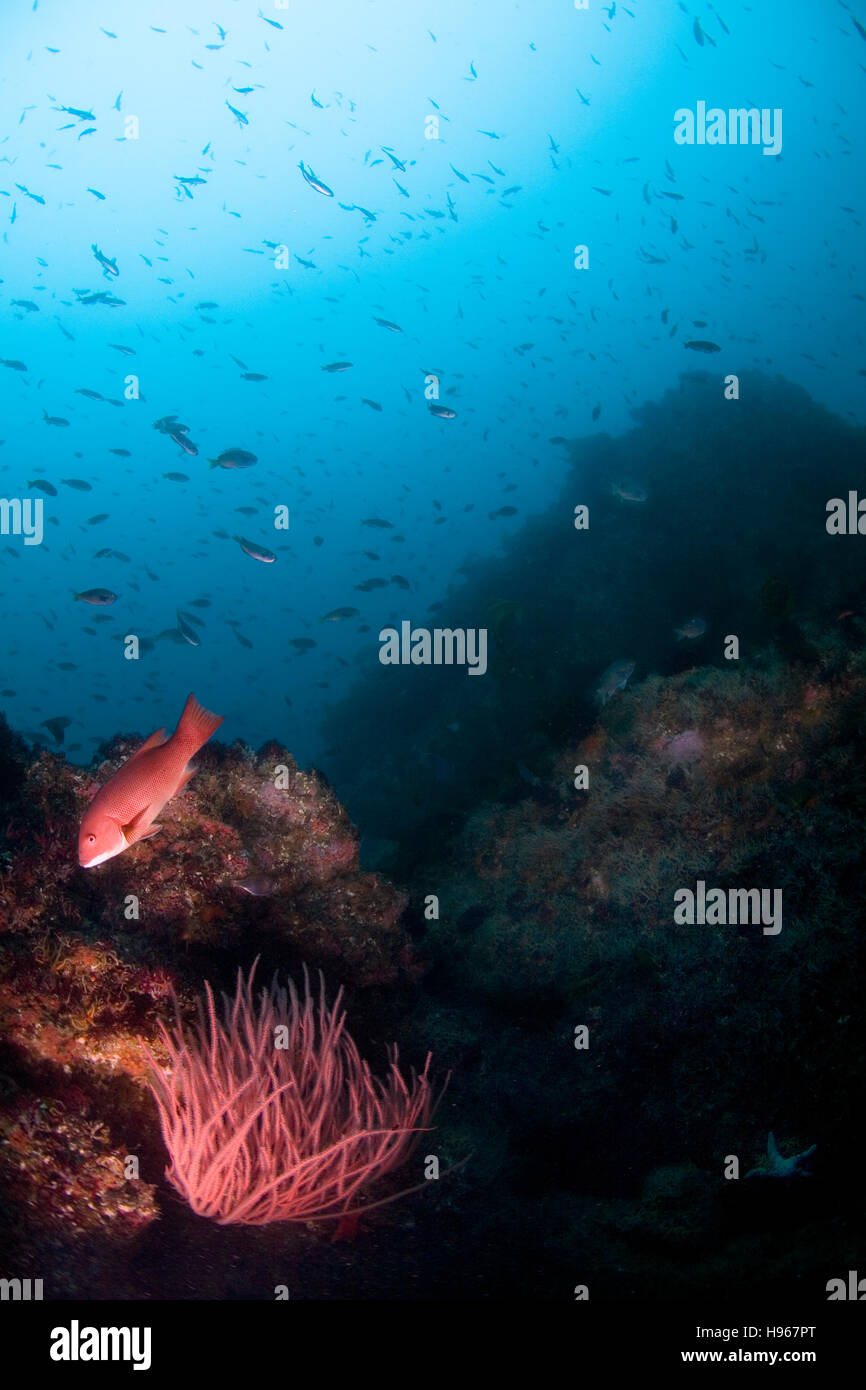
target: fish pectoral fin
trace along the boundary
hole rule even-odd
[[[147,805],[121,828],[124,837],[129,845],[156,833],[161,827],[152,827],[150,823],[151,806]]]
[[[188,783],[195,774],[197,770],[197,766],[189,765],[185,769],[178,784],[178,785],[175,795]]]
[[[131,763],[145,752],[160,746],[168,741],[168,736],[165,728],[161,728],[152,734],[128,760]]]
[[[162,827],[160,824],[155,824],[151,826],[141,834],[136,837],[136,841],[142,841],[151,838],[156,835],[161,831]]]

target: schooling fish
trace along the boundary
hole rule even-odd
[[[250,557],[263,563],[269,564],[274,562],[276,558],[275,554],[266,548],[237,535],[232,538],[237,541],[244,553]]]
[[[680,627],[675,628],[675,634],[678,640],[696,640],[705,634],[707,629],[707,623],[702,617],[696,616],[686,620]]]
[[[186,427],[169,428],[166,432],[171,439],[186,453],[195,457],[198,453],[198,448],[191,440],[187,438],[187,432]]]
[[[101,252],[95,243],[91,247],[94,256],[103,268],[103,273],[106,278],[117,277],[120,273],[115,259],[111,259]]]
[[[236,118],[240,126],[245,126],[249,124],[247,116],[226,101],[225,103],[228,108]]]
[[[612,494],[624,501],[632,503],[644,503],[647,499],[647,492],[642,486],[636,483],[613,483],[611,490]]]
[[[177,609],[178,630],[185,641],[190,645],[194,647],[200,646],[201,642],[199,637],[181,612]]]
[[[226,469],[242,469],[254,465],[257,461],[257,456],[250,452],[240,448],[232,448],[222,452],[217,458],[208,460],[212,468],[218,466]]]
[[[316,191],[327,197],[334,197],[333,191],[316,176],[312,169],[301,161],[298,166],[306,182]]]
[[[135,842],[155,835],[161,827],[154,822],[162,809],[191,778],[195,770],[189,761],[223,722],[223,717],[206,711],[190,693],[174,734],[167,738],[164,727],[151,735],[145,742],[99,790],[84,815],[78,837],[79,864],[85,868],[93,867],[121,853]]]
[[[66,105],[62,105],[53,109],[70,114],[82,120],[94,120],[95,116],[92,111],[75,108]]]
[[[153,427],[160,432],[168,435],[173,438],[178,442],[177,437],[188,434],[189,427],[179,422],[176,415],[172,415],[163,417],[154,423]]]
[[[359,609],[347,606],[337,608],[322,616],[319,620],[321,622],[336,622],[357,616],[359,616]]]
[[[64,741],[64,732],[71,722],[70,718],[60,716],[43,721],[40,726],[48,729],[54,737],[57,744],[62,744]]]
[[[74,598],[92,605],[101,606],[113,604],[116,600],[117,596],[113,591],[103,588],[93,588],[74,594]]]
[[[603,673],[596,691],[596,698],[603,707],[617,691],[625,689],[636,667],[636,663],[628,659],[620,659],[610,664]]]

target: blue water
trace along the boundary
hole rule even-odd
[[[226,717],[221,736],[257,743],[276,736],[304,763],[320,757],[320,719],[377,655],[379,628],[406,619],[423,623],[468,559],[491,554],[559,492],[566,459],[556,439],[626,431],[632,408],[661,397],[685,369],[782,373],[847,420],[863,422],[862,133],[865,42],[846,6],[828,3],[690,4],[493,4],[490,0],[262,5],[242,0],[156,0],[120,7],[95,0],[4,0],[0,21],[1,357],[27,368],[1,367],[0,496],[44,498],[44,543],[0,536],[1,705],[16,730],[55,746],[42,721],[67,716],[64,751],[81,763],[111,734],[174,724],[188,691]],[[781,154],[753,146],[677,145],[673,113],[699,103],[783,112]],[[207,460],[234,446],[258,455],[250,470],[211,469]],[[199,451],[191,457],[153,424],[175,414]],[[439,399],[457,418],[435,418],[425,397],[425,373],[439,374]],[[198,648],[177,638],[177,610],[203,620]],[[97,586],[117,593],[115,604],[94,609],[72,595]],[[275,564],[256,563],[232,538],[236,533],[275,552]],[[123,657],[127,636],[149,639],[137,661]],[[720,345],[713,358],[683,348],[693,338]],[[323,614],[348,605],[358,616],[323,624]],[[88,291],[115,295],[123,304],[79,302]],[[334,194],[328,197],[303,179],[300,161]],[[274,508],[289,508],[290,530],[274,530]],[[574,247],[589,247],[589,270],[574,269]],[[94,244],[119,270],[105,278]],[[388,582],[367,593],[354,587],[373,576]],[[290,644],[301,637],[318,644],[304,655]],[[77,394],[83,387],[123,406]],[[57,496],[27,487],[42,479]]]

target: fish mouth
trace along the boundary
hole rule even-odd
[[[109,850],[86,861],[79,855],[79,864],[83,869],[88,869],[96,866],[115,856],[119,851],[113,850]]]

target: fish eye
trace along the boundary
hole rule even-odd
[[[91,834],[88,837],[89,843],[95,843],[95,835]]]

